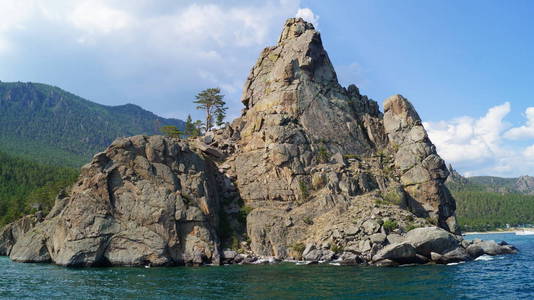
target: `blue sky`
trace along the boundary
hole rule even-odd
[[[163,116],[185,118],[189,112],[196,118],[201,118],[201,113],[194,110],[192,102],[196,93],[206,87],[220,86],[226,95],[231,117],[238,116],[241,106],[239,99],[243,82],[262,48],[274,44],[285,19],[299,14],[316,24],[343,86],[355,82],[363,92],[380,103],[390,95],[399,93],[410,99],[419,112],[440,155],[466,175],[518,176],[524,174],[534,175],[534,105],[530,90],[534,82],[534,21],[530,16],[534,10],[534,1],[389,0],[339,1],[274,0],[270,1],[196,1],[36,0],[0,0],[0,81],[34,81],[52,84],[99,103],[112,105],[134,103]]]

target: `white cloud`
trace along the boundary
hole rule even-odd
[[[526,125],[510,129],[510,130],[505,133],[505,137],[509,139],[516,140],[523,139],[534,138],[534,107],[530,107],[526,109],[525,114],[526,119],[527,117]]]
[[[0,58],[10,51],[10,59],[1,60],[0,77],[4,80],[29,80],[55,84],[78,93],[92,100],[106,100],[120,103],[127,99],[157,113],[164,113],[167,106],[179,96],[184,111],[194,112],[194,106],[189,102],[199,90],[212,86],[221,87],[231,105],[229,115],[238,115],[241,108],[239,100],[242,84],[261,50],[266,46],[274,44],[285,20],[299,10],[300,0],[257,0],[227,3],[213,0],[200,1],[100,0],[0,0]],[[106,92],[90,88],[95,82],[72,84],[81,87],[77,92],[64,83],[79,80],[73,77],[82,77],[86,80],[100,80],[106,83]],[[316,22],[319,18],[310,11],[303,8],[302,12]],[[55,67],[38,70],[38,66],[44,65],[42,57]],[[14,61],[24,61],[29,67],[20,69]],[[27,49],[37,49],[34,54]],[[49,78],[57,78],[52,83]],[[92,72],[81,71],[88,69]]]
[[[319,16],[314,14],[314,12],[309,8],[299,8],[295,16],[295,17],[304,19],[306,21],[312,23],[316,27],[318,26]]]
[[[470,117],[463,117],[455,119],[451,121],[431,122],[427,122],[424,124],[432,141],[436,144],[440,155],[447,161],[456,163],[467,161],[474,161],[481,162],[503,154],[504,151],[501,146],[501,135],[506,126],[502,119],[510,112],[510,103],[507,102],[502,105],[496,106],[489,109],[485,116],[478,119]]]
[[[533,160],[534,160],[534,145],[532,145],[528,147],[523,151],[523,155],[527,158]]]
[[[482,175],[488,175],[510,177],[528,174],[534,176],[534,145],[527,147],[507,141],[505,137],[511,131],[506,131],[510,126],[505,120],[511,110],[510,102],[490,108],[484,116],[477,118],[466,116],[447,121],[431,122],[423,122],[432,142],[436,145],[438,153],[446,162],[451,164],[467,176]]]
[[[84,1],[75,6],[73,10],[68,17],[69,21],[77,28],[87,33],[92,34],[98,33],[101,34],[108,34],[114,31],[126,28],[129,25],[133,22],[133,19],[126,11],[108,6],[101,1],[92,0],[88,1]]]

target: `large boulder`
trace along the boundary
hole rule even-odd
[[[51,261],[51,256],[46,244],[46,237],[43,233],[38,230],[31,230],[21,238],[17,242],[13,247],[10,255],[10,259],[20,262],[28,262],[43,263]]]
[[[505,244],[500,244],[492,240],[477,240],[471,245],[467,248],[468,252],[474,256],[481,253],[493,256],[497,255],[506,254],[510,254],[517,253],[517,249],[511,245]]]
[[[34,227],[38,222],[42,220],[42,217],[40,213],[32,215],[24,216],[16,221],[6,225],[0,231],[0,256],[9,256],[12,249],[18,240],[22,238],[24,234]]]
[[[71,266],[120,265],[165,265],[210,262],[219,263],[219,243],[216,230],[219,203],[216,180],[216,168],[199,153],[183,142],[159,136],[136,136],[117,140],[104,152],[97,154],[90,163],[82,167],[80,178],[66,198],[59,199],[46,221],[37,225],[20,241],[15,244],[10,255],[12,259],[23,262],[50,260],[57,264]]]
[[[432,260],[436,261],[438,263],[446,264],[450,263],[454,263],[471,260],[471,258],[465,248],[461,247],[458,247],[455,249],[447,252],[442,255],[432,252],[431,254],[432,258]],[[436,259],[433,255],[436,255],[437,257]]]
[[[406,242],[401,243],[393,244],[386,246],[382,249],[375,255],[373,256],[372,261],[377,262],[385,259],[397,262],[398,263],[411,263],[416,261],[417,259],[416,253],[416,249],[410,244]]]
[[[432,251],[439,254],[444,254],[449,251],[456,249],[459,245],[459,241],[455,235],[441,228],[435,227],[426,227],[422,228],[417,228],[410,231],[406,234],[405,241],[409,243],[415,247],[417,253],[429,258]]]

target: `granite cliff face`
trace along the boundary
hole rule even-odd
[[[334,244],[338,247],[354,246],[354,235],[333,234],[346,226],[351,227],[354,220],[365,222],[366,213],[371,219],[373,204],[388,195],[394,206],[381,210],[384,216],[392,214],[405,221],[401,207],[414,213],[416,217],[425,218],[447,230],[457,232],[454,214],[454,201],[443,184],[448,172],[428,138],[419,118],[412,106],[406,99],[399,95],[386,99],[384,116],[379,110],[377,103],[362,95],[354,85],[344,88],[339,85],[334,69],[322,45],[320,34],[310,24],[298,19],[290,19],[286,24],[277,45],[264,50],[245,83],[242,100],[245,106],[242,117],[233,122],[232,126],[239,135],[238,150],[229,160],[241,198],[254,209],[246,222],[253,253],[269,256],[286,257],[291,245],[313,243]],[[328,222],[322,224],[322,218],[346,222],[336,226]],[[381,230],[379,226],[362,235],[361,239]],[[308,224],[316,222],[322,225],[315,226]]]
[[[48,261],[67,266],[126,265],[160,265],[251,262],[263,257],[314,261],[338,259],[346,263],[373,263],[379,265],[406,263],[446,262],[471,259],[481,254],[470,255],[467,250],[472,245],[456,235],[455,202],[444,184],[449,172],[428,137],[415,110],[408,100],[397,94],[384,102],[384,113],[380,112],[376,102],[361,94],[356,86],[341,87],[319,35],[312,25],[300,19],[288,19],[277,45],[264,50],[245,83],[242,100],[245,107],[241,116],[224,128],[196,139],[182,140],[159,137],[136,136],[117,140],[104,152],[96,155],[90,164],[83,167],[81,176],[69,194],[59,197],[54,208],[46,218],[18,239],[8,254],[16,261]],[[516,251],[512,247],[491,244],[496,254]]]
[[[97,154],[90,163],[82,168],[80,178],[69,194],[58,198],[54,207],[45,220],[27,233],[13,246],[10,256],[13,260],[37,262],[52,261],[57,264],[69,266],[201,264],[208,261],[218,262],[220,245],[214,228],[217,223],[219,202],[215,170],[214,166],[186,143],[167,139],[160,136],[136,136],[115,141],[105,152]]]

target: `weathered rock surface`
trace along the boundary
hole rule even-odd
[[[373,256],[373,261],[378,262],[385,259],[391,260],[400,263],[410,263],[414,262],[417,258],[416,257],[416,250],[412,244],[406,242],[402,242],[404,243],[392,244],[387,246],[380,250],[377,254]]]
[[[220,263],[271,263],[283,259],[306,260],[310,263],[336,260],[342,264],[371,263],[388,266],[409,263],[445,262],[480,253],[504,253],[507,245],[467,244],[456,234],[455,202],[444,184],[449,172],[429,139],[418,115],[408,100],[399,95],[386,99],[383,115],[376,102],[361,94],[356,86],[341,87],[316,29],[301,19],[288,19],[277,45],[264,49],[245,83],[242,100],[245,107],[241,116],[224,128],[209,132],[202,137],[183,140],[141,136],[119,139],[82,169],[79,180],[66,195],[59,197],[46,219],[12,242],[11,258],[18,261],[51,261],[57,264],[71,266],[124,265],[162,265]]]
[[[26,216],[12,223],[5,226],[0,232],[0,256],[9,256],[11,250],[18,240],[20,240],[24,234],[34,227],[38,222],[42,221],[42,216],[38,214]]]
[[[425,228],[417,228],[410,231],[406,234],[406,242],[412,244],[416,249],[417,253],[429,257],[431,252],[434,252],[439,254],[443,254],[449,251],[456,249],[459,245],[458,237],[438,227],[429,227]]]
[[[90,163],[82,168],[80,178],[66,198],[58,200],[46,220],[33,228],[13,247],[9,257],[17,261],[37,261],[50,260],[59,265],[74,266],[123,265],[145,265],[201,264],[207,262],[219,263],[219,241],[215,232],[217,223],[219,202],[216,179],[216,168],[187,144],[158,136],[136,136],[117,140],[104,152],[97,154]]]
[[[389,142],[396,151],[395,155],[395,165],[400,172],[400,180],[406,192],[407,205],[418,216],[432,219],[439,226],[453,232],[458,232],[455,215],[455,202],[444,183],[449,173],[444,161],[437,155],[435,147],[430,141],[419,116],[411,104],[403,97],[398,94],[387,99],[384,104],[384,128],[389,138]]]

